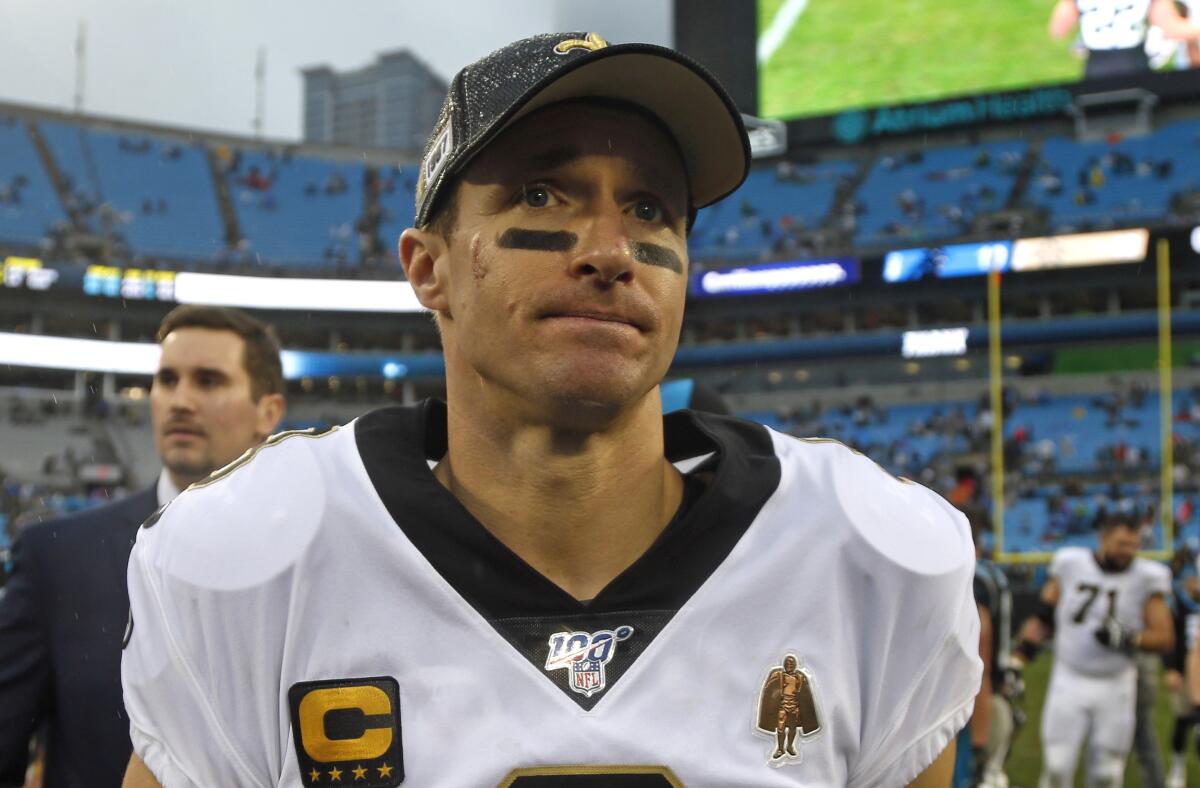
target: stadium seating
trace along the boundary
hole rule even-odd
[[[317,267],[357,260],[357,223],[363,212],[363,166],[358,163],[343,163],[307,155],[283,155],[244,149],[237,157],[238,164],[224,175],[235,206],[241,231],[246,242],[245,249],[256,261],[304,267]]]
[[[754,170],[740,189],[720,202],[699,213],[690,240],[690,254],[696,259],[758,259],[775,254],[787,254],[786,243],[789,236],[819,227],[832,211],[839,184],[856,174],[859,164],[849,160],[833,160],[811,165],[790,165]]]
[[[66,220],[66,215],[23,124],[17,118],[0,116],[0,238],[18,244],[36,246],[46,237],[53,225]]]
[[[1158,394],[1150,393],[1133,397],[1104,392],[1098,394],[1049,396],[1016,404],[1004,422],[1010,476],[1020,480],[1020,495],[1006,511],[1006,551],[1043,552],[1063,544],[1084,544],[1093,539],[1097,513],[1154,512],[1159,504],[1157,488],[1161,450]],[[894,474],[917,477],[946,459],[952,461],[970,452],[987,451],[986,432],[977,426],[979,403],[965,401],[909,404],[881,407],[862,405],[828,409],[815,419],[797,419],[772,411],[755,411],[739,414],[779,430],[799,435],[836,439],[867,455]],[[1192,448],[1200,445],[1200,403],[1194,392],[1176,391],[1172,397],[1173,427],[1177,461],[1182,450],[1197,456]],[[1192,516],[1180,523],[1179,538],[1200,537],[1200,516]],[[1162,530],[1155,516],[1146,547],[1162,548]],[[1178,511],[1187,495],[1177,493],[1174,506]],[[1118,486],[1106,480],[1115,478],[1127,480]]]
[[[96,130],[81,125],[44,120],[38,125],[92,232],[120,235],[135,255],[180,260],[214,260],[225,247],[225,235],[203,147],[174,140]]]
[[[1166,125],[1148,136],[1107,141],[1078,142],[1064,137],[1051,137],[1044,142],[1040,159],[1027,191],[1026,201],[1049,212],[1052,229],[1057,232],[1155,222],[1168,214],[1172,196],[1180,191],[1200,189],[1200,121],[1181,121]]]
[[[145,137],[133,137],[103,132],[93,132],[87,137],[103,191],[103,198],[114,205],[125,220],[120,229],[132,250],[143,255],[173,258],[211,260],[225,249],[225,235],[205,151],[201,146]]]
[[[819,253],[814,236],[852,231],[852,245],[863,248],[946,241],[971,233],[977,216],[1011,207],[1043,213],[1055,233],[1160,221],[1168,217],[1176,194],[1200,190],[1200,120],[1173,121],[1146,137],[1082,143],[1062,134],[1039,141],[1013,140],[895,150],[872,158],[842,156],[809,163],[780,162],[754,169],[740,190],[699,213],[689,242],[692,259],[717,266]],[[376,194],[366,194],[363,164],[311,154],[183,140],[158,133],[118,133],[60,119],[35,121],[70,189],[64,198],[77,207],[92,232],[120,235],[133,255],[198,264],[226,258],[232,229],[222,220],[218,184],[214,184],[206,159],[209,149],[226,153],[224,183],[235,211],[242,259],[261,264],[346,270],[363,256],[360,240],[382,239],[383,258],[394,261],[393,241],[411,217],[417,167],[397,164],[379,167]],[[38,243],[66,215],[20,121],[0,122],[0,242]],[[2,199],[9,179],[24,175],[21,206]],[[1037,160],[1028,164],[1031,143]]]
[[[397,253],[395,246],[401,232],[411,224],[414,212],[415,198],[415,190],[419,169],[415,166],[382,168],[379,174],[379,188],[378,197],[381,216],[379,231],[384,247],[384,253],[387,258],[394,260]]]
[[[77,423],[65,417],[57,417],[26,424],[14,424],[5,419],[0,419],[0,446],[4,446],[3,461],[3,472],[17,479],[36,480],[55,475],[57,468],[64,466],[67,453],[80,462],[88,458],[94,453],[94,444],[89,431],[79,429]]]
[[[102,191],[95,168],[89,158],[87,147],[88,130],[84,125],[51,120],[40,120],[35,123],[46,143],[60,172],[66,181],[69,193],[68,197],[84,207],[99,204]]]
[[[857,244],[867,246],[894,244],[899,239],[914,241],[944,240],[968,232],[975,216],[1004,208],[1016,184],[1021,160],[1027,148],[1024,142],[1006,141],[942,148],[929,148],[907,154],[886,155],[877,160],[856,194],[859,218],[855,238]]]

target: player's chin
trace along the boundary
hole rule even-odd
[[[540,388],[540,397],[553,420],[563,425],[592,430],[601,429],[619,417],[640,399],[652,385],[651,376],[644,364],[622,363],[602,363],[595,359],[593,364],[572,364],[559,367],[543,378]]]

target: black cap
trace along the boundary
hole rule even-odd
[[[631,102],[657,117],[674,137],[682,155],[691,187],[692,211],[715,203],[742,184],[750,167],[750,147],[742,119],[731,98],[713,76],[693,60],[673,50],[649,44],[610,45],[595,33],[576,32],[535,36],[512,43],[463,68],[452,80],[437,123],[424,151],[416,192],[415,226],[422,227],[431,222],[446,187],[483,148],[514,121],[544,106],[574,98],[597,97]]]

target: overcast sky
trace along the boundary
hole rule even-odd
[[[251,133],[255,107],[254,73],[257,49],[265,48],[267,59],[265,136],[297,140],[301,132],[301,67],[325,63],[339,70],[366,66],[380,52],[407,47],[447,81],[459,67],[510,41],[534,33],[573,29],[594,30],[614,41],[640,40],[666,44],[671,42],[670,0],[288,0],[202,0],[0,0],[0,100],[70,110],[75,90],[75,43],[79,22],[86,23],[84,112],[133,120],[245,134]]]

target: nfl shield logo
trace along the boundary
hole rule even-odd
[[[567,668],[569,672],[568,686],[573,691],[588,697],[604,690],[606,686],[605,667],[615,654],[618,642],[628,639],[633,633],[633,627],[619,626],[612,630],[602,630],[595,632],[560,632],[551,636],[548,643],[549,649],[545,665],[547,671]]]
[[[604,688],[605,683],[604,664],[598,660],[588,660],[584,659],[571,665],[571,685],[573,690],[589,697],[594,693]]]

